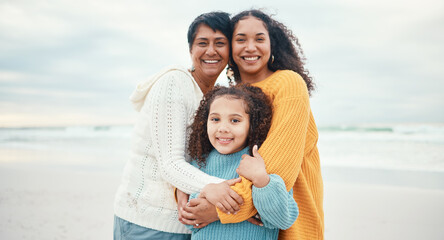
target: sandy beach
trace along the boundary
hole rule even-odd
[[[119,176],[101,173],[86,173],[64,170],[56,172],[40,169],[34,170],[30,169],[0,168],[0,210],[2,218],[0,222],[0,239],[79,239],[112,239],[113,213],[113,203],[114,193],[119,180]]]
[[[31,168],[18,165],[2,164],[0,168],[0,210],[2,217],[0,221],[0,238],[12,240],[19,239],[112,239],[113,213],[113,200],[115,191],[120,179],[119,173],[102,173],[94,171],[82,172],[66,169],[54,171],[49,168]],[[444,205],[444,189],[422,189],[409,187],[353,182],[341,182],[334,179],[330,180],[332,174],[328,170],[324,180],[325,197],[324,201],[325,213],[325,239],[444,239]]]

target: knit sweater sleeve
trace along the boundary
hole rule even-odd
[[[277,175],[271,173],[269,184],[262,188],[257,188],[253,186],[252,194],[254,205],[258,211],[258,212],[265,227],[270,228],[286,229],[290,228],[296,219],[299,213],[298,207],[293,197],[293,188],[288,193],[282,179]]]
[[[273,117],[271,127],[266,139],[258,151],[264,159],[268,174],[277,174],[282,178],[288,192],[294,185],[297,177],[300,171],[303,160],[305,143],[310,115],[309,97],[306,85],[302,78],[298,74],[288,71],[284,74],[280,74],[270,81],[257,84],[256,85],[269,95],[273,93]],[[241,182],[232,187],[244,200],[244,204],[236,215],[229,215],[217,209],[221,223],[233,223],[243,221],[253,216],[257,213],[252,198],[252,183],[243,177]]]
[[[149,110],[145,112],[150,125],[153,148],[155,151],[155,156],[159,167],[158,172],[166,182],[187,193],[199,192],[206,184],[213,183],[221,183],[223,179],[211,176],[199,170],[186,161],[185,156],[186,152],[187,130],[188,121],[194,113],[195,109],[193,101],[196,96],[196,90],[190,77],[179,71],[175,71],[164,75],[156,82],[147,98],[147,103],[143,106]]]

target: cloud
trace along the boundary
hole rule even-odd
[[[189,23],[199,14],[214,10],[223,10],[234,13],[253,7],[265,7],[292,30],[299,38],[307,58],[308,68],[314,77],[318,87],[311,100],[317,122],[323,124],[381,122],[444,121],[444,113],[435,110],[444,108],[442,93],[444,89],[443,49],[444,32],[439,30],[444,23],[442,12],[444,4],[439,0],[409,1],[372,1],[360,2],[348,0],[324,1],[276,1],[271,5],[266,1],[247,2],[231,1],[220,3],[198,0],[176,2],[167,0],[161,2],[137,0],[131,1],[75,1],[59,0],[39,1],[20,0],[0,2],[0,66],[0,125],[16,121],[25,124],[34,124],[33,117],[49,124],[72,124],[78,116],[79,122],[93,122],[132,121],[133,113],[127,99],[136,84],[166,66],[171,64],[190,65],[186,34]],[[226,82],[223,72],[219,82]]]

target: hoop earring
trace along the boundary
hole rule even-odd
[[[195,68],[193,64],[190,69],[190,72],[194,72],[195,70]]]
[[[272,55],[271,58],[271,64],[273,64],[274,60],[274,55]]]

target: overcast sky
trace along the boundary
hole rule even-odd
[[[264,8],[291,29],[299,39],[307,59],[307,65],[318,87],[311,99],[312,108],[318,125],[394,123],[444,123],[444,2],[439,0],[391,1],[376,0],[363,2],[350,0],[314,1],[264,1],[218,1],[214,3],[206,0],[170,1],[131,0],[127,1],[107,0],[52,0],[42,1],[20,0],[0,0],[0,126],[68,125],[75,124],[118,124],[132,123],[135,116],[128,98],[138,82],[150,76],[163,67],[174,64],[190,66],[186,34],[188,26],[195,17],[204,12],[219,10],[235,13],[253,7]],[[222,72],[221,82],[226,78]]]

